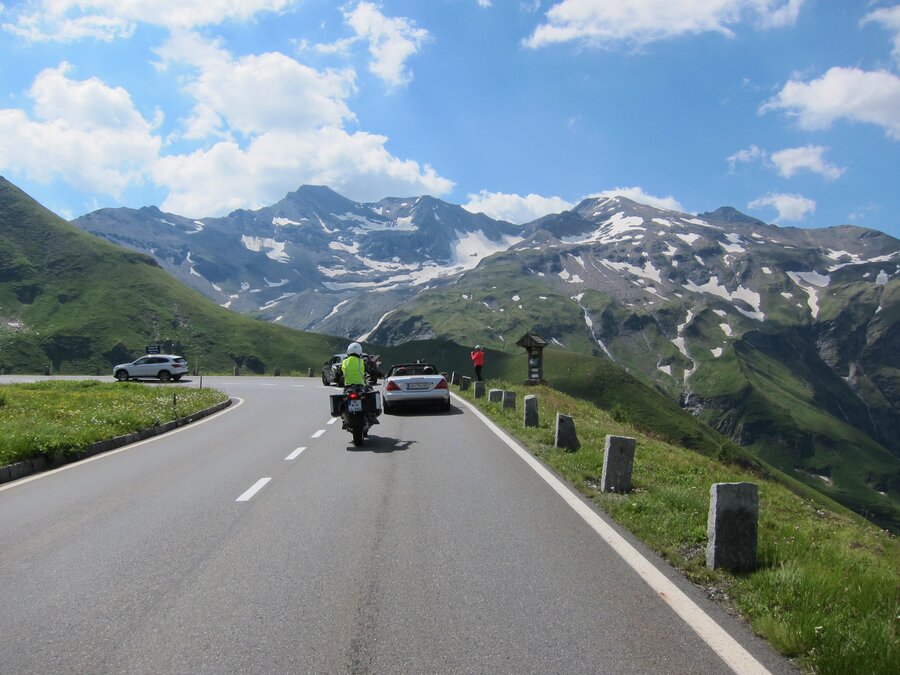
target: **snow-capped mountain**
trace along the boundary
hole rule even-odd
[[[223,218],[188,219],[150,207],[139,209],[102,209],[73,221],[82,229],[151,255],[170,273],[226,307],[297,328],[341,335],[361,332],[363,326],[374,326],[381,315],[417,292],[475,267],[484,257],[520,241],[521,228],[480,215],[430,197],[390,198],[369,205],[353,202],[324,187],[304,186],[274,205],[253,211],[236,211]]]

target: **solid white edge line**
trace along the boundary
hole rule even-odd
[[[41,472],[13,481],[0,485],[0,492],[65,471],[96,461],[102,460],[115,455],[171,436],[182,432],[191,430],[216,418],[238,408],[244,403],[244,399],[234,396],[230,396],[234,403],[220,411],[199,420],[170,431],[105,452],[84,459],[69,463],[57,468]]]
[[[318,438],[324,434],[326,430],[325,429],[321,429],[312,434],[311,438]]]
[[[296,459],[302,452],[306,450],[306,446],[302,447],[298,447],[285,458],[285,461],[290,461]]]
[[[468,407],[484,424],[513,450],[522,459],[596,532],[607,542],[610,546],[709,646],[735,673],[748,674],[766,674],[770,672],[765,667],[648,560],[611,527],[600,515],[589,507],[529,452],[495,424],[472,404],[454,394],[454,398]]]
[[[248,501],[271,480],[271,477],[265,477],[260,479],[250,488],[235,500],[237,502],[244,502]]]

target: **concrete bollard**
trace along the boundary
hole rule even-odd
[[[526,395],[524,398],[524,427],[535,427],[539,426],[538,399],[536,395]]]
[[[455,371],[451,373],[451,378],[450,383],[453,385],[459,385],[461,381],[461,374]]]
[[[235,376],[239,376],[240,374],[240,368],[236,365],[235,364],[233,371],[233,375]]]
[[[481,398],[485,396],[485,383],[481,381],[477,381],[473,383],[474,393],[474,398]]]
[[[512,391],[503,391],[502,400],[502,405],[504,409],[516,409],[516,392]]]
[[[631,490],[636,442],[635,438],[607,435],[605,443],[603,467],[601,481],[601,492],[612,492],[625,493]]]
[[[314,377],[314,372],[313,368],[309,368],[308,371],[308,377]]]
[[[503,390],[499,389],[489,389],[488,396],[489,402],[498,402],[496,403],[502,402],[503,394]]]
[[[579,449],[580,445],[576,434],[574,418],[557,412],[556,422],[555,447],[575,451]]]
[[[462,376],[460,384],[460,391],[466,391],[470,388],[471,382],[471,378],[466,376]]]
[[[756,569],[757,563],[758,519],[759,515],[758,488],[756,484],[747,482],[738,483],[721,483],[713,484],[710,491],[711,497],[708,522],[707,568],[714,569],[722,567],[735,572],[747,572]]]

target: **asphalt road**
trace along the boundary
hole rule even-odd
[[[238,400],[228,410],[178,431],[0,488],[0,673],[348,673],[674,673],[791,672],[790,666],[638,544],[631,543],[662,572],[650,572],[675,583],[702,616],[715,620],[740,644],[722,646],[673,610],[671,590],[650,586],[577,510],[597,514],[576,497],[565,498],[458,399],[450,413],[416,412],[385,416],[361,449],[329,418],[327,395],[337,391],[309,378],[241,378],[204,378]],[[166,387],[198,386],[196,380]]]

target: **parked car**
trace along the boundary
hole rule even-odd
[[[162,381],[179,381],[184,374],[188,373],[188,366],[183,357],[177,355],[151,354],[139,358],[131,363],[116,365],[113,369],[113,376],[120,381],[125,381],[130,379],[151,378],[156,378]]]
[[[322,371],[322,382],[324,386],[339,385],[338,372],[343,361],[347,357],[346,353],[334,354],[324,365]],[[381,359],[379,355],[371,355],[363,354],[362,357],[366,364],[366,371],[369,384],[374,386],[384,377],[384,373],[380,370],[381,364]]]
[[[449,386],[446,379],[433,364],[421,362],[392,365],[383,382],[382,393],[383,409],[386,414],[402,406],[420,404],[437,405],[441,411],[449,411],[451,407]]]

